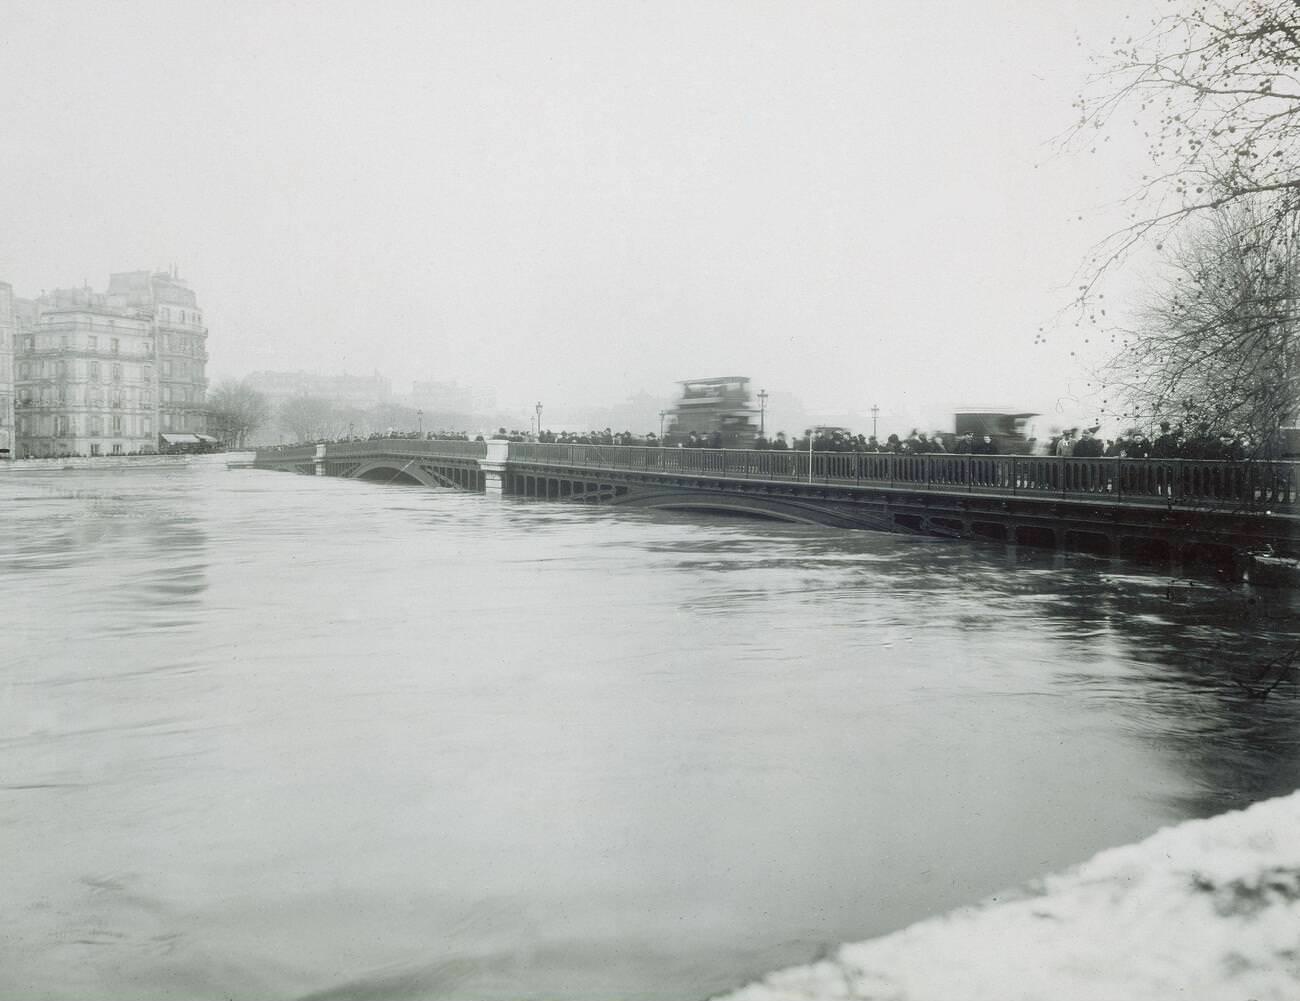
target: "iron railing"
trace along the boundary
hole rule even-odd
[[[324,447],[324,458],[328,460],[355,458],[378,457],[383,455],[481,459],[486,457],[486,442],[478,441],[385,438],[369,440],[326,443]],[[288,446],[266,446],[257,449],[255,463],[276,463],[308,459],[316,457],[318,445],[313,444]]]
[[[486,457],[486,443],[481,441],[387,438],[370,440],[332,443],[325,445],[325,458],[332,459],[364,457],[388,455],[482,459]]]
[[[916,488],[932,491],[1084,499],[1114,502],[1260,510],[1291,510],[1300,502],[1300,463],[1290,461],[1096,458],[824,452],[664,448],[633,446],[511,443],[509,463],[783,481]]]

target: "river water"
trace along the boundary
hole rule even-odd
[[[1243,805],[1300,786],[1300,701],[1287,683],[1268,694],[1269,660],[1300,643],[1300,612],[1292,595],[1161,576],[1115,563],[976,544],[483,496],[248,470],[205,459],[165,468],[1,472],[0,607],[0,999],[702,999],[845,941],[883,933],[1145,836],[1162,825]]]

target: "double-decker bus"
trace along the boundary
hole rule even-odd
[[[671,421],[665,434],[665,442],[670,445],[687,444],[693,440],[705,446],[713,444],[726,448],[750,448],[756,440],[758,429],[754,419],[757,413],[751,401],[748,377],[730,376],[681,381],[681,395],[670,413]]]

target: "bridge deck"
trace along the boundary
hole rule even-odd
[[[258,449],[257,466],[282,466],[320,461],[418,457],[480,463],[487,461],[490,443],[507,470],[567,470],[635,474],[651,478],[813,485],[933,493],[1032,498],[1132,506],[1300,515],[1300,464],[1295,461],[1090,458],[824,452],[739,450],[408,439],[376,440]]]

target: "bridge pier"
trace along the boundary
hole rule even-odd
[[[480,469],[483,474],[485,493],[490,496],[502,496],[504,492],[504,482],[509,454],[509,442],[502,440],[490,440],[486,442],[486,457],[480,460]]]
[[[314,475],[318,476],[322,476],[326,475],[325,465],[326,455],[326,445],[322,444],[315,445],[314,464]]]

